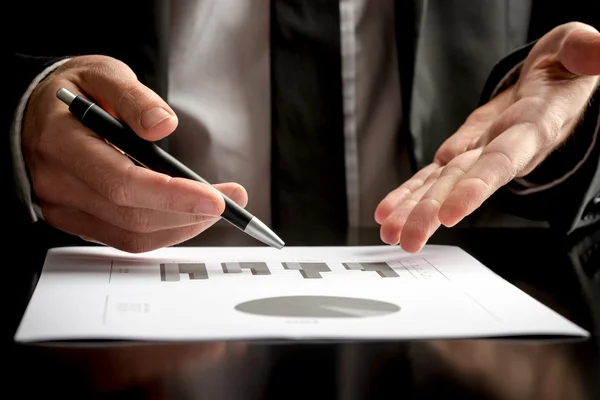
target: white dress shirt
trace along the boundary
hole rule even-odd
[[[270,111],[270,0],[241,1],[237,0],[172,0],[168,100],[180,120],[178,128],[169,138],[169,152],[213,183],[232,181],[242,184],[248,190],[250,211],[266,223],[270,224],[270,156],[271,152]],[[401,118],[400,93],[395,45],[393,0],[340,0],[340,26],[342,49],[345,151],[349,223],[351,227],[375,225],[373,216],[377,203],[390,191],[411,175],[405,150],[400,144],[398,135]]]

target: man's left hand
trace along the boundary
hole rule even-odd
[[[458,130],[442,144],[435,156],[434,161],[384,198],[375,210],[375,219],[381,226],[381,239],[387,244],[399,244],[407,252],[418,252],[441,225],[452,227],[474,211],[497,190],[515,178],[526,176],[531,172],[572,134],[600,81],[600,33],[592,26],[573,22],[557,27],[542,37],[534,46],[524,62],[517,82],[472,113]]]

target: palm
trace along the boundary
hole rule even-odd
[[[498,189],[516,177],[522,177],[534,170],[546,157],[570,135],[598,83],[600,72],[600,34],[589,30],[577,31],[581,24],[568,24],[557,28],[540,39],[523,64],[518,82],[485,105],[474,111],[456,133],[449,138],[439,149],[432,164],[419,171],[415,176],[390,194],[381,202],[375,214],[376,221],[381,224],[381,236],[383,241],[391,244],[400,243],[406,251],[417,252],[440,225],[453,226],[476,209]],[[580,56],[585,50],[585,57]]]

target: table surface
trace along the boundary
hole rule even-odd
[[[53,246],[87,244],[64,236],[53,236],[44,225],[33,232],[15,234],[5,245],[9,252],[22,240],[35,244],[36,250],[19,251],[20,268],[14,272],[9,290],[10,300],[9,324],[4,324],[3,342],[8,358],[8,378],[5,383],[8,393],[16,393],[23,398],[57,395],[61,398],[196,399],[441,399],[445,398],[510,400],[539,399],[600,399],[600,229],[596,228],[565,237],[544,229],[445,229],[435,234],[430,243],[458,245],[507,280],[590,332],[591,338],[583,340],[553,340],[532,338],[521,340],[484,339],[470,340],[424,340],[389,342],[355,342],[262,344],[254,342],[204,343],[63,343],[51,345],[15,345],[13,336],[36,282],[46,249]],[[342,235],[282,234],[288,245],[381,245],[377,229],[362,229]],[[258,245],[251,238],[227,228],[216,227],[183,245]]]

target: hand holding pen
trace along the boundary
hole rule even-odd
[[[243,187],[236,183],[209,184],[152,143],[171,134],[177,126],[177,118],[169,106],[155,93],[139,82],[130,68],[118,60],[103,56],[81,56],[68,60],[37,85],[31,96],[23,119],[22,148],[32,186],[46,222],[63,231],[128,252],[139,253],[177,244],[196,236],[224,217],[234,225],[273,247],[282,248],[283,242],[258,220],[245,210],[248,195]],[[125,145],[143,144],[146,151],[142,156],[151,158],[137,161],[148,168],[137,166],[132,159],[107,144],[106,136],[117,132],[135,133],[133,142],[125,140]],[[91,105],[90,98],[98,102],[90,114],[78,113],[77,106]],[[90,117],[96,118],[94,123],[102,132],[89,128]],[[74,97],[84,92],[91,98],[79,97]],[[180,175],[166,173],[173,170]],[[104,118],[112,114],[113,120]]]

